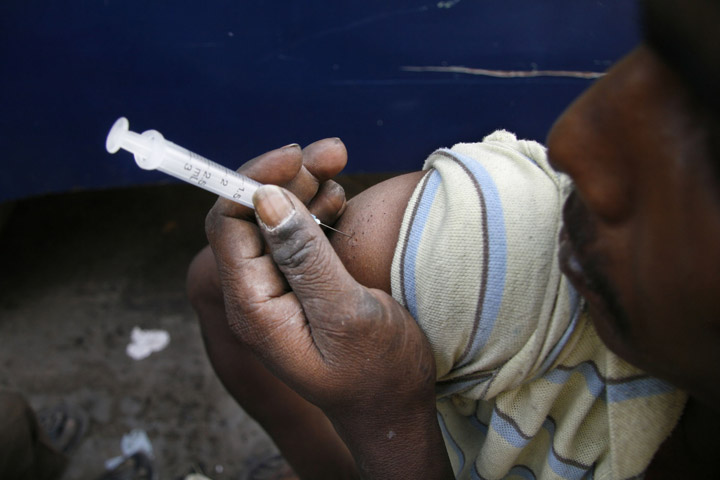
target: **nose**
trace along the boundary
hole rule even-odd
[[[569,175],[573,180],[580,199],[586,204],[591,213],[611,223],[623,220],[632,211],[634,190],[633,183],[638,173],[638,168],[648,154],[648,147],[657,142],[652,136],[653,94],[648,92],[655,81],[646,59],[648,52],[641,46],[623,59],[573,103],[568,108],[555,123],[547,139],[549,160],[553,166]]]

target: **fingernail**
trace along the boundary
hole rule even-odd
[[[300,148],[300,145],[296,143],[291,143],[281,148],[282,150],[291,149]]]
[[[262,222],[269,229],[273,229],[278,227],[292,217],[295,211],[294,205],[281,188],[273,185],[266,185],[259,188],[254,194],[253,199],[257,214]]]

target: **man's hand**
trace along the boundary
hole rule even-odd
[[[337,137],[318,141],[302,149],[299,145],[294,144],[265,153],[243,164],[237,171],[261,183],[283,186],[294,193],[316,217],[326,224],[333,224],[343,212],[346,205],[344,192],[341,186],[331,180],[345,167],[347,160],[347,152],[343,143]],[[254,219],[254,214],[251,209],[227,200],[219,199],[218,204],[227,215],[245,219]],[[210,219],[213,215],[211,210]]]
[[[335,188],[321,186],[331,168],[305,167],[313,178],[322,180],[312,189],[313,182],[298,175],[288,182],[286,173],[279,182],[264,178],[255,177],[252,164],[242,172],[266,183],[284,183],[300,196],[274,186],[261,187],[254,198],[258,222],[249,210],[220,199],[208,216],[207,233],[218,265],[228,321],[234,336],[254,351],[270,371],[308,400],[323,409],[351,451],[362,474],[371,478],[451,478],[452,474],[437,423],[434,400],[435,368],[429,345],[409,313],[384,292],[363,287],[348,274],[321,230],[309,215],[305,201],[322,221],[333,222],[345,206],[331,193]]]

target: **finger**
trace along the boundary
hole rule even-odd
[[[302,150],[298,144],[292,144],[281,148],[267,152],[250,160],[241,166],[237,171],[263,184],[285,184],[294,178],[298,173],[302,166],[303,158],[303,154]]]
[[[352,310],[355,303],[364,304],[365,290],[351,277],[334,251],[325,235],[299,202],[292,199],[292,194],[274,186],[265,186],[257,190],[254,197],[254,202],[261,230],[275,262],[302,305],[309,323],[315,327],[324,328],[323,321],[327,321],[329,311],[338,312],[338,304]]]
[[[285,188],[290,191],[301,201],[306,204],[314,197],[319,187],[320,183],[307,169],[304,165],[303,165],[296,175],[291,181],[281,185]]]
[[[206,219],[206,235],[214,254],[219,269],[224,269],[226,274],[233,274],[241,269],[247,260],[258,257],[264,254],[264,242],[256,225],[236,218],[226,214],[216,206],[211,210]]]
[[[303,167],[289,184],[280,184],[295,194],[306,205],[315,195],[319,187],[322,183],[335,176],[344,168],[347,162],[347,151],[342,141],[337,138],[330,138],[317,141],[305,147],[302,152],[302,158]]]
[[[303,164],[319,183],[321,183],[334,177],[342,171],[347,162],[347,150],[343,142],[338,138],[329,138],[314,142],[303,149]]]
[[[314,215],[323,223],[327,225],[333,225],[340,216],[344,213],[347,203],[344,188],[340,185],[332,180],[328,180],[321,185],[316,195],[308,206],[308,210]]]
[[[274,302],[271,300],[283,297],[289,290],[287,282],[269,255],[265,254],[264,242],[257,225],[216,212],[208,222],[207,234],[217,265],[222,290],[225,297],[228,322],[233,334],[242,342],[254,348],[262,349],[261,345],[265,342],[266,333],[251,327],[252,323],[247,321],[249,315],[269,315],[261,311],[270,307],[276,310],[267,318],[289,317],[300,309],[292,303]]]

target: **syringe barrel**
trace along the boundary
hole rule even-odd
[[[262,184],[251,179],[169,141],[164,140],[161,163],[155,168],[165,173],[248,207],[253,208],[252,197],[254,193]],[[143,136],[149,133],[145,132]],[[154,131],[150,131],[153,135]]]
[[[142,168],[148,170],[156,169],[181,180],[214,193],[220,196],[253,209],[252,198],[255,192],[262,184],[171,142],[166,140],[159,131],[149,130],[139,134],[129,130],[129,122],[125,117],[121,117],[113,125],[106,139],[106,150],[110,153],[115,153],[121,148],[133,153],[137,164]],[[323,224],[313,215],[316,223]]]
[[[106,139],[106,148],[108,152],[115,153],[121,148],[133,153],[138,166],[147,170],[157,169],[179,179],[251,208],[253,208],[252,197],[254,193],[261,184],[232,170],[226,168],[165,139],[161,133],[155,130],[149,130],[139,134],[129,130],[129,121],[122,116],[113,125]]]

